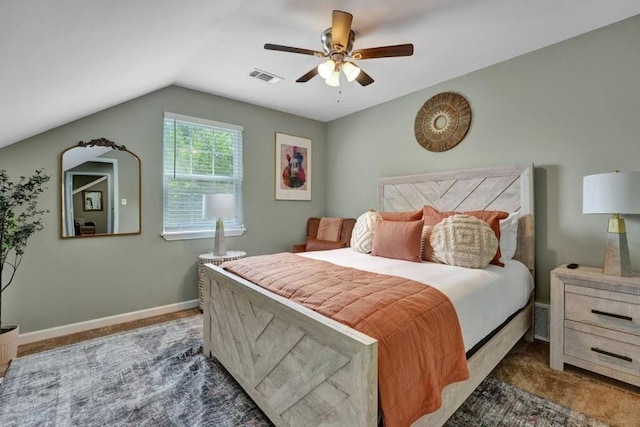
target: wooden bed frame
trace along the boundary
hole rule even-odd
[[[378,421],[377,360],[377,341],[348,327],[277,295],[211,264],[207,264],[204,301],[204,355],[216,357],[272,421],[279,426],[335,425],[340,426],[376,426]],[[518,249],[514,258],[523,262],[534,273],[533,165],[522,167],[502,167],[448,172],[380,179],[378,209],[386,211],[416,210],[427,204],[441,211],[502,210],[519,213]],[[472,356],[468,360],[470,379],[446,386],[442,395],[443,403],[440,409],[417,420],[413,426],[440,426],[446,421],[525,333],[532,340],[533,294],[527,307],[518,314]]]

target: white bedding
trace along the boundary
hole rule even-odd
[[[356,252],[350,248],[332,250],[298,253],[298,255],[372,272],[403,277],[427,284],[440,290],[451,300],[459,318],[466,352],[470,349],[507,319],[511,315],[526,305],[534,286],[532,276],[525,265],[515,260],[506,260],[504,268],[490,264],[486,269],[472,269],[427,262],[418,263],[373,256]]]

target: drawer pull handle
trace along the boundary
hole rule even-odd
[[[625,356],[620,355],[593,347],[592,346],[591,351],[605,355],[620,359],[628,362],[632,362],[632,358]]]
[[[633,318],[629,316],[622,315],[611,313],[605,312],[598,310],[592,309],[591,312],[595,314],[611,317],[620,319],[624,320],[633,321]]]

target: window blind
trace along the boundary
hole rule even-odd
[[[230,235],[239,235],[243,230],[243,127],[199,118],[185,116],[166,112],[164,116],[163,149],[164,193],[163,201],[164,219],[163,236],[202,237],[212,236],[215,229],[215,219],[203,218],[203,195],[213,193],[234,194],[236,203],[236,216],[232,218],[224,218],[225,231]]]

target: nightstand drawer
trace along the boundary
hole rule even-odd
[[[640,378],[640,346],[635,345],[576,330],[569,328],[564,328],[564,353],[569,356],[635,376]]]
[[[636,335],[640,335],[640,305],[635,303],[634,296],[608,291],[575,286],[567,284],[565,288],[565,319],[581,322]]]

